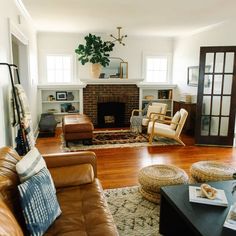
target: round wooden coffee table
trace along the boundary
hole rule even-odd
[[[160,199],[160,188],[163,186],[171,185],[184,184],[188,183],[188,176],[185,171],[175,166],[171,165],[153,165],[142,168],[139,172],[138,177],[138,178],[140,185],[140,192],[144,198],[145,197],[148,200],[155,203],[159,203]]]

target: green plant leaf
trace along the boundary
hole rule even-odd
[[[115,44],[108,41],[103,42],[100,36],[93,35],[89,33],[90,34],[84,37],[84,38],[86,42],[85,45],[81,44],[79,44],[77,49],[75,49],[75,53],[79,55],[78,59],[81,63],[83,65],[87,63],[88,62],[94,63],[98,63],[102,65],[104,67],[108,66],[110,61],[109,58],[110,54],[108,52],[114,51],[113,50],[113,48]]]

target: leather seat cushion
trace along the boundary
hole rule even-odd
[[[69,115],[64,117],[63,125],[63,129],[64,133],[75,133],[92,132],[94,129],[94,127],[90,119],[85,115]]]
[[[94,236],[117,235],[117,231],[115,226],[113,220],[112,216],[109,211],[102,188],[98,179],[95,179],[94,183],[82,185],[75,187],[62,188],[57,190],[57,197],[62,211],[61,215],[48,230],[45,235],[53,235],[88,236],[86,235]]]

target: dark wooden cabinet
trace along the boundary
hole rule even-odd
[[[182,132],[189,135],[194,135],[195,124],[196,114],[196,103],[187,103],[178,101],[174,101],[173,104],[173,109],[174,113],[182,108],[183,108],[188,111],[188,116]]]

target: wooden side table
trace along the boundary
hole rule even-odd
[[[196,103],[187,103],[179,101],[174,101],[173,104],[173,110],[174,114],[182,108],[183,108],[188,111],[188,116],[182,132],[186,134],[193,135],[194,135],[195,124],[196,114]]]

